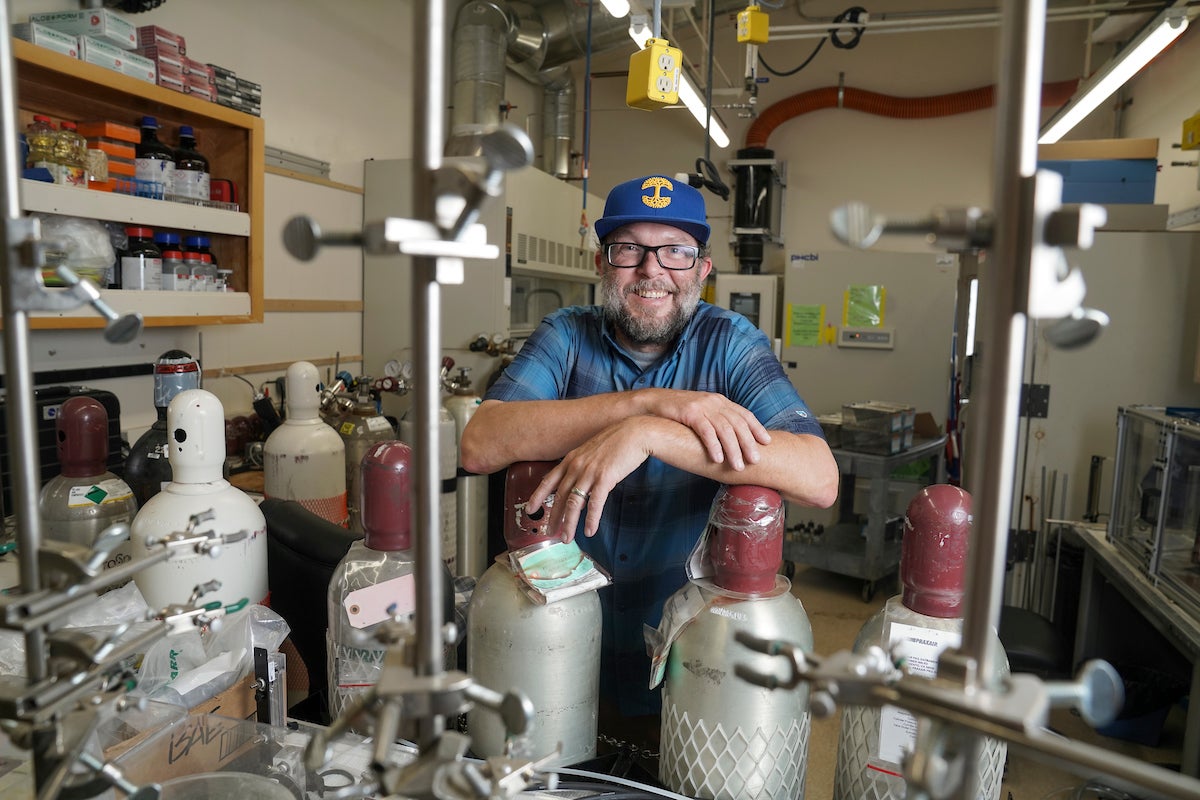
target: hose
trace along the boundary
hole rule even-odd
[[[995,102],[995,85],[935,96],[904,98],[848,87],[829,86],[800,93],[779,101],[761,112],[747,131],[745,147],[766,148],[769,137],[777,127],[794,118],[813,111],[831,108],[846,108],[885,117],[900,119],[928,119],[981,110],[992,107]],[[1058,106],[1066,102],[1074,92],[1079,80],[1043,83],[1042,106]]]

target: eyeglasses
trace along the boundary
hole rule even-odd
[[[610,265],[620,268],[636,268],[642,264],[648,252],[653,253],[659,265],[666,270],[685,271],[694,267],[700,254],[700,248],[692,245],[678,244],[667,244],[655,246],[647,246],[630,242],[614,242],[605,246],[606,259]]]

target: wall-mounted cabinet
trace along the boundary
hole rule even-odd
[[[62,214],[210,236],[212,250],[220,266],[232,270],[230,292],[183,293],[104,290],[104,299],[118,311],[140,311],[148,326],[205,325],[232,322],[261,322],[263,317],[263,265],[264,128],[262,119],[93,65],[14,39],[19,124],[24,128],[35,114],[46,114],[56,121],[112,120],[136,126],[144,114],[158,118],[161,139],[172,144],[181,125],[191,125],[195,131],[199,149],[209,158],[212,178],[232,180],[239,193],[237,211],[46,184],[27,180],[20,181],[24,211]],[[87,308],[72,312],[32,315],[33,328],[67,328],[102,327],[103,321]]]

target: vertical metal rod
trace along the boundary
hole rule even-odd
[[[438,425],[440,326],[440,287],[437,281],[437,258],[414,258],[412,279],[415,392],[416,559],[417,638],[415,674],[435,676],[443,672],[443,588],[441,542]],[[445,55],[445,0],[423,0],[414,4],[415,39],[413,81],[415,98],[413,140],[414,162],[413,205],[415,219],[435,222],[435,171],[440,168],[444,134],[443,111]],[[427,746],[443,729],[443,719],[437,717],[419,722],[418,745]]]
[[[38,499],[40,470],[27,312],[19,308],[15,279],[22,264],[17,242],[9,241],[11,222],[22,217],[19,178],[23,168],[19,156],[15,69],[11,44],[8,1],[4,0],[0,6],[0,85],[3,89],[0,105],[0,140],[3,193],[3,275],[2,304],[4,323],[3,337],[7,382],[6,424],[9,432],[9,461],[12,478],[12,511],[16,515],[20,580],[24,593],[41,589],[37,568],[37,555],[41,540],[41,522],[38,513]],[[45,678],[44,635],[40,629],[26,634],[26,670],[31,683]]]
[[[1046,12],[1045,0],[1005,0],[1002,8],[994,163],[993,202],[995,217],[992,258],[981,270],[979,281],[980,330],[983,347],[977,413],[979,434],[969,447],[971,487],[977,518],[974,540],[968,554],[968,585],[964,600],[964,624],[959,656],[975,667],[962,672],[966,690],[995,686],[998,679],[994,665],[997,645],[992,632],[998,628],[1002,600],[1006,545],[1011,524],[1022,381],[1028,324],[1027,307],[1032,241],[1034,174]],[[971,737],[963,752],[966,767],[957,797],[972,800],[978,796],[977,764],[985,746],[981,737]]]

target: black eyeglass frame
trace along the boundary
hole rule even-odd
[[[649,246],[633,242],[618,241],[604,244],[604,256],[609,265],[618,269],[635,269],[641,266],[645,261],[647,254],[653,253],[656,261],[661,268],[671,271],[687,271],[695,268],[698,262],[705,255],[705,249],[699,246],[680,243],[670,243],[653,246]],[[686,267],[676,267],[668,266],[661,261],[658,251],[663,248],[687,248],[695,251],[690,265]],[[612,262],[611,249],[615,246],[632,246],[642,249],[642,255],[635,264],[627,265],[618,265]]]

